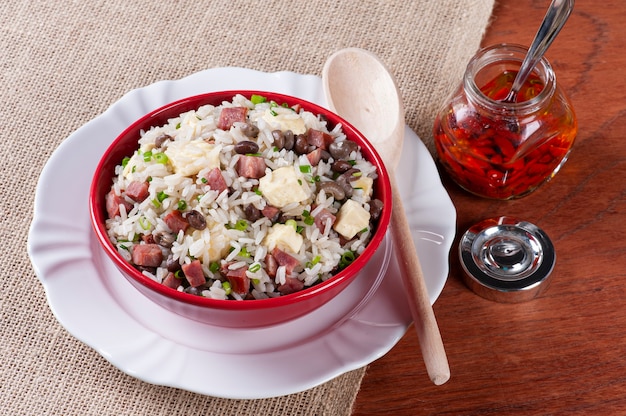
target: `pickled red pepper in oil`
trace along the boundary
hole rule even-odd
[[[535,71],[530,75],[518,93],[517,102],[508,108],[504,101],[518,71],[507,69],[498,72],[481,85],[476,85],[483,96],[478,99],[488,103],[484,106],[474,104],[467,96],[473,94],[463,89],[439,114],[435,122],[434,131],[435,144],[441,165],[459,185],[470,192],[487,198],[502,199],[518,198],[528,194],[555,175],[565,161],[574,141],[577,129],[575,117],[566,99],[554,85],[550,85],[556,93],[545,98],[546,83]],[[542,100],[530,111],[518,111],[524,104],[538,101]]]

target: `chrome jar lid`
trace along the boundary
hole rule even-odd
[[[524,302],[535,298],[547,287],[548,279],[553,269],[556,258],[554,247],[548,236],[534,224],[511,217],[502,216],[485,220],[469,228],[462,237],[459,246],[460,260],[465,273],[464,279],[469,288],[479,295],[487,299],[499,302],[510,303]]]

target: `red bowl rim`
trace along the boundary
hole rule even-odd
[[[92,227],[101,246],[117,267],[133,278],[138,283],[159,294],[183,303],[209,308],[228,310],[249,310],[278,307],[296,303],[329,291],[347,280],[353,279],[371,258],[383,240],[390,221],[392,205],[391,187],[389,176],[381,157],[370,142],[355,127],[335,113],[312,102],[284,94],[257,90],[228,90],[200,94],[180,99],[164,105],[139,118],[115,138],[104,153],[95,170],[89,193],[89,208]],[[355,136],[365,158],[376,166],[378,177],[376,181],[377,198],[384,200],[383,209],[376,230],[362,254],[358,256],[351,265],[323,282],[297,292],[272,298],[240,301],[212,299],[186,293],[168,287],[149,278],[141,273],[121,257],[108,237],[105,225],[103,184],[99,180],[101,173],[111,163],[110,159],[118,144],[127,134],[134,134],[138,137],[140,128],[146,128],[143,124],[155,125],[158,121],[147,123],[153,119],[162,119],[161,125],[168,119],[206,104],[218,105],[225,100],[231,100],[238,93],[248,98],[254,94],[263,96],[271,100],[290,105],[300,104],[305,110],[325,116],[332,127],[341,122],[343,133],[352,140]],[[175,113],[169,114],[173,109],[177,109]],[[357,272],[351,275],[356,268]]]

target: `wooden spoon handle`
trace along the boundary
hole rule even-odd
[[[417,333],[424,362],[430,378],[435,385],[445,384],[450,377],[450,371],[443,343],[424,280],[421,267],[400,194],[398,190],[394,173],[389,169],[393,198],[393,205],[391,223],[392,239],[403,283],[407,292],[407,297]]]

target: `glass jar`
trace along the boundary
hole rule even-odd
[[[454,181],[469,192],[484,197],[498,199],[510,199],[525,196],[552,178],[566,160],[574,142],[577,131],[577,121],[571,104],[557,84],[553,69],[545,58],[538,63],[519,92],[516,102],[504,102],[527,50],[521,45],[501,44],[482,49],[469,62],[461,85],[438,113],[434,125],[434,141],[440,163]]]

